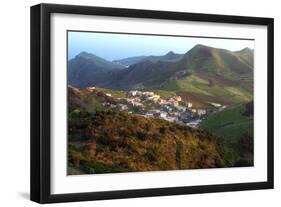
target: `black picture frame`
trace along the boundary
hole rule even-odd
[[[31,165],[30,184],[31,200],[40,203],[66,202],[125,198],[187,194],[218,192],[247,190],[264,189],[272,189],[274,185],[274,156],[273,137],[274,107],[273,102],[274,88],[274,73],[273,69],[274,55],[274,19],[268,18],[220,15],[187,13],[160,11],[111,8],[81,6],[46,4],[40,4],[31,7],[31,60],[31,146]],[[268,125],[267,144],[267,181],[263,182],[255,182],[232,184],[209,185],[197,186],[144,189],[98,192],[92,192],[68,194],[51,194],[50,191],[50,171],[51,167],[50,154],[51,143],[50,142],[51,117],[50,102],[51,98],[50,83],[51,78],[50,65],[50,29],[50,17],[52,13],[61,13],[91,15],[122,17],[147,18],[156,19],[175,20],[201,22],[211,22],[257,25],[262,25],[267,26],[267,38],[268,44],[267,53],[268,63],[267,68],[268,80],[267,89],[268,95],[267,100],[268,106],[267,110],[268,114],[267,127]]]

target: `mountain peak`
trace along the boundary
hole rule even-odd
[[[170,60],[174,60],[172,59],[176,60],[180,59],[181,55],[173,52],[174,51],[169,51],[168,53],[163,56],[163,59]]]
[[[202,44],[197,44],[185,53],[187,54],[185,55],[196,52],[196,53],[198,52],[202,52],[200,51],[205,52],[203,51],[208,52],[212,52],[209,50],[213,48]]]
[[[88,52],[82,51],[84,52],[81,52],[77,55],[75,56],[78,58],[82,58],[80,57],[85,58],[89,58],[98,57],[93,54]]]
[[[212,47],[210,47],[205,45],[199,44],[197,44],[185,53],[185,56],[189,56],[191,54],[201,55],[205,55],[209,54],[209,56],[212,52]]]
[[[237,52],[252,52],[252,49],[248,48],[250,47],[246,47],[242,49]]]
[[[201,44],[197,44],[191,49],[211,49],[212,47]]]
[[[176,54],[172,51],[169,51],[165,56],[174,55]]]

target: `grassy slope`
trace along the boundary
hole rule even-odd
[[[187,93],[187,99],[190,94],[198,97],[201,96],[201,103],[212,102],[217,102],[225,104],[229,104],[244,103],[249,102],[252,98],[251,92],[239,86],[224,86],[219,84],[215,82],[211,82],[199,77],[195,74],[183,78],[185,79],[168,81],[163,89],[169,91],[179,93]],[[200,102],[199,97],[197,101],[190,96],[191,101],[196,102]]]
[[[162,85],[162,89],[179,93],[185,93],[187,97],[191,95],[191,101],[200,102],[201,98],[201,105],[208,101],[219,102],[228,105],[234,105],[238,103],[244,103],[249,102],[252,98],[253,76],[252,74],[253,68],[248,62],[251,62],[247,56],[242,60],[241,55],[229,51],[216,49],[217,48],[210,48],[202,46],[198,46],[188,53],[177,70],[185,70],[189,72],[189,75],[179,79],[169,79]],[[192,97],[197,97],[197,100],[192,100]],[[247,59],[247,63],[243,60]]]
[[[244,105],[240,105],[238,106],[226,109],[224,111],[220,112],[210,115],[207,119],[202,122],[201,127],[205,129],[214,134],[221,136],[226,136],[231,139],[234,139],[238,137],[241,137],[246,131],[251,129],[253,122],[253,121],[252,117],[243,116],[242,114],[245,110],[245,109]]]
[[[253,116],[246,116],[242,114],[245,112],[245,105],[240,105],[230,108],[224,110],[224,111],[216,113],[211,115],[201,123],[201,128],[207,130],[207,131],[220,137],[222,137],[222,142],[224,145],[225,156],[229,163],[233,164],[241,159],[241,143],[243,143],[243,139],[248,139],[248,135],[252,136],[253,132]]]

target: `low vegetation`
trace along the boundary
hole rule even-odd
[[[190,169],[224,167],[225,164],[216,143],[217,139],[205,131],[182,126],[158,119],[150,119],[143,117],[122,112],[106,111],[97,111],[94,113],[90,113],[84,110],[76,109],[69,114],[68,141],[68,156],[69,174],[76,174],[76,172],[91,173],[107,173],[120,172],[143,171],[186,169]]]

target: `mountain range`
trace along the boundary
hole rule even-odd
[[[71,85],[76,86],[87,86],[92,85],[94,80],[99,80],[99,78],[103,78],[109,71],[114,70],[118,70],[126,68],[123,65],[109,61],[106,60],[93,54],[85,52],[82,52],[75,57],[75,58],[68,61],[68,80]]]
[[[180,60],[183,56],[182,54],[178,54],[173,52],[174,51],[171,51],[166,54],[162,56],[152,56],[154,55],[148,56],[139,56],[126,58],[118,60],[114,60],[113,62],[123,65],[127,67],[131,65],[139,63],[139,62],[150,61],[155,63],[159,61],[168,62],[175,62]]]
[[[209,102],[219,102],[225,104],[230,104],[250,101],[253,97],[253,57],[254,51],[248,48],[233,52],[228,50],[210,47],[203,45],[197,45],[184,54],[178,54],[170,52],[162,56],[146,56],[132,57],[120,60],[108,61],[90,53],[82,52],[73,59],[68,62],[68,84],[81,88],[95,85],[99,87],[123,90],[139,89],[172,91],[200,105]]]

